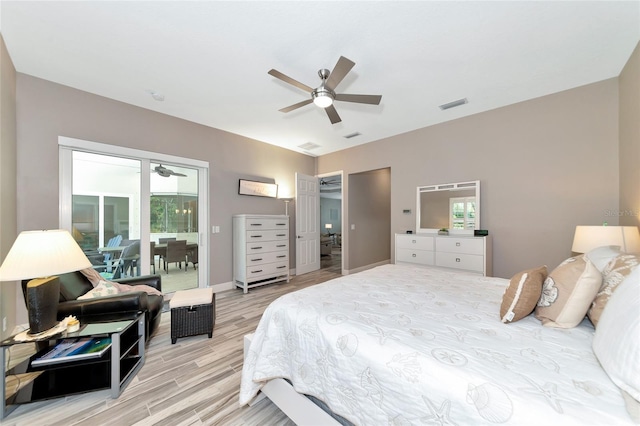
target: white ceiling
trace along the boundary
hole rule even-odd
[[[321,155],[483,111],[618,76],[640,38],[640,1],[562,1],[461,2],[453,1],[309,2],[127,1],[39,2],[3,0],[0,4],[0,29],[17,71],[79,89],[311,155]],[[380,106],[336,102],[336,108],[343,121],[332,126],[323,110],[311,104],[285,115],[277,110],[306,99],[306,93],[267,74],[271,67],[311,87],[319,86],[318,69],[332,69],[341,54],[357,64],[337,88],[337,93],[382,94]],[[442,112],[437,105],[467,97],[469,104]],[[151,98],[149,90],[165,95],[162,103]],[[297,147],[310,142],[320,147],[309,150]],[[348,140],[343,136],[359,131],[362,135]]]

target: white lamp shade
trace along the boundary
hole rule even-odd
[[[640,233],[637,227],[631,226],[576,226],[572,248],[572,251],[578,253],[586,253],[598,247],[605,246],[618,246],[622,252],[631,253],[636,253],[640,252]]]
[[[325,224],[325,228],[328,229],[332,229],[332,224],[328,223],[329,224]]]
[[[42,231],[23,231],[18,236],[0,268],[0,281],[13,281],[26,279],[46,277],[92,267],[91,263],[68,231],[64,230],[44,230]]]

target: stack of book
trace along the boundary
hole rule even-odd
[[[33,366],[67,362],[83,359],[96,358],[101,357],[108,349],[111,345],[111,338],[93,338],[87,337],[85,338],[73,338],[65,339],[59,342],[50,350],[32,361]]]

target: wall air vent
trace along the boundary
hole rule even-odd
[[[359,136],[362,134],[359,132],[355,132],[344,136],[344,138],[348,139]]]
[[[468,103],[468,99],[464,98],[462,99],[461,99],[444,104],[443,104],[438,107],[442,110],[445,110],[463,105]]]
[[[298,146],[298,147],[304,150],[311,150],[319,148],[321,146],[311,142],[307,142],[307,143]]]

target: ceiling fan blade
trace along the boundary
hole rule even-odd
[[[352,69],[355,64],[354,62],[342,56],[341,56],[336,64],[334,68],[331,72],[325,86],[326,87],[331,90],[335,90],[338,85],[344,78],[348,72]]]
[[[309,93],[310,93],[314,90],[312,88],[289,77],[274,69],[272,69],[267,73],[285,82],[295,86]]]
[[[296,109],[311,103],[314,101],[312,99],[308,99],[303,101],[281,109],[278,111],[285,113],[289,112]]]
[[[382,95],[368,95],[346,94],[336,94],[335,99],[337,101],[352,102],[356,103],[371,104],[378,105],[381,101]]]
[[[328,106],[330,107],[325,108],[325,110],[332,124],[335,124],[342,121],[335,108],[333,105]]]

